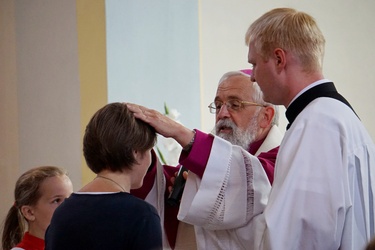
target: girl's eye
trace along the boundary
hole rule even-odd
[[[54,200],[53,199],[53,203],[61,203],[62,199],[58,198]]]

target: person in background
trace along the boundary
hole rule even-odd
[[[40,166],[29,170],[22,174],[17,180],[14,193],[15,199],[14,203],[10,209],[5,219],[2,237],[2,250],[14,249],[13,250],[29,249],[36,250],[44,250],[45,244],[44,240],[45,232],[51,220],[54,211],[73,191],[72,184],[65,170],[61,168],[53,166]]]
[[[374,198],[375,190],[375,146],[370,136],[347,100],[337,92],[334,83],[323,76],[322,69],[325,46],[325,39],[313,17],[306,13],[289,8],[278,8],[265,13],[249,26],[245,39],[248,46],[248,62],[253,66],[252,81],[256,81],[262,90],[265,101],[278,105],[284,105],[289,125],[281,144],[275,169],[277,169],[268,202],[264,211],[261,223],[265,229],[260,235],[260,249],[320,249],[350,249],[354,250],[363,249],[375,234]]]
[[[83,151],[87,166],[97,175],[92,181],[78,191],[73,193],[55,212],[46,233],[46,250],[105,249],[162,249],[162,240],[160,219],[155,208],[146,202],[130,194],[130,189],[141,187],[147,170],[151,163],[151,151],[156,142],[156,133],[152,127],[134,117],[125,104],[117,103],[109,103],[95,113],[87,125],[83,141]]]
[[[273,178],[275,161],[282,135],[277,126],[278,120],[278,108],[275,106],[263,101],[261,91],[257,84],[250,81],[250,70],[227,72],[221,77],[214,102],[209,105],[209,111],[216,116],[215,127],[213,133],[231,143],[239,146],[250,153],[257,156],[268,178],[268,182],[272,184]],[[171,183],[169,179],[173,177],[176,171],[176,167],[163,166],[159,163],[151,166],[148,175],[148,180],[142,188],[132,192],[137,192],[140,197],[144,198],[157,207],[159,212],[164,213],[164,229],[168,238],[169,247],[164,243],[165,249],[196,249],[197,245],[192,225],[182,222],[178,223],[177,217],[178,207],[172,207],[164,202],[167,198],[169,193],[165,186],[165,182],[169,187]],[[195,157],[204,157],[208,158],[208,154],[204,155],[199,153]],[[164,194],[158,198],[157,194]],[[207,185],[214,185],[214,183],[208,183]],[[172,245],[174,239],[176,245]]]

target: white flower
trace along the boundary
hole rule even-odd
[[[175,109],[171,109],[168,114],[167,112],[165,115],[170,118],[174,120],[175,120],[175,121],[180,123],[180,121],[178,119],[180,115],[180,113]]]

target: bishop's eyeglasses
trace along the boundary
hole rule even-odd
[[[226,107],[228,110],[229,111],[238,111],[242,109],[246,106],[256,106],[265,107],[265,105],[259,104],[257,103],[244,101],[235,99],[231,99],[226,102],[218,101],[213,102],[208,106],[210,113],[214,114],[218,114],[220,111],[223,105],[226,105]]]

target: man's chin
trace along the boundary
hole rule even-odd
[[[232,133],[228,133],[220,132],[216,134],[218,135],[217,136],[221,137],[221,138],[226,140],[232,143],[233,138],[233,134]]]

